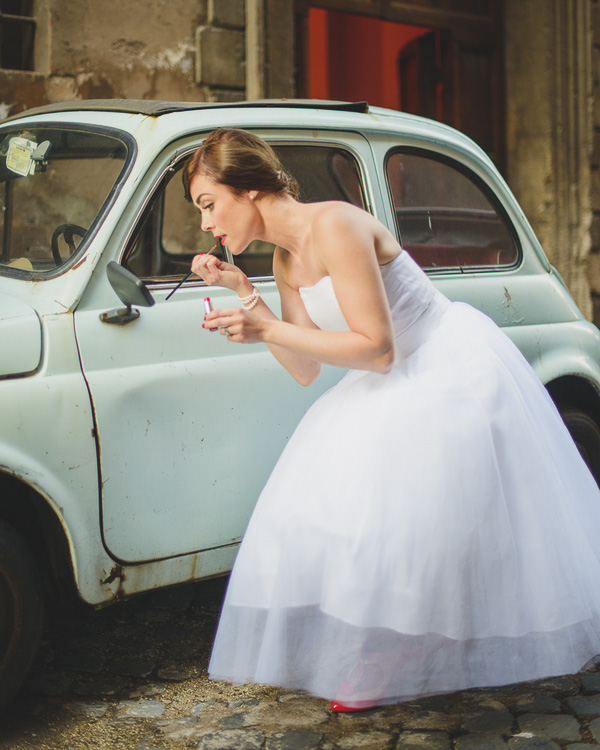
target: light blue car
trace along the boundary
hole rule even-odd
[[[385,222],[448,297],[468,301],[494,318],[518,345],[550,392],[596,477],[600,477],[600,332],[584,319],[555,270],[549,264],[519,206],[488,157],[470,139],[438,123],[366,105],[297,101],[208,104],[113,100],[71,102],[30,111],[0,124],[0,406],[0,706],[5,706],[27,673],[38,644],[45,600],[73,587],[84,601],[95,606],[147,590],[228,573],[259,492],[291,432],[312,401],[344,373],[329,367],[310,388],[301,388],[261,345],[235,346],[202,330],[205,296],[217,307],[237,304],[236,294],[191,278],[170,296],[189,268],[193,255],[214,245],[201,231],[199,214],[183,197],[181,167],[209,131],[220,126],[246,127],[268,140],[300,183],[303,200],[339,199],[355,203]],[[257,244],[235,259],[260,289],[267,304],[277,312],[280,300],[271,273],[271,246]]]

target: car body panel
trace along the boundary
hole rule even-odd
[[[42,341],[40,321],[34,309],[30,306],[15,298],[0,294],[0,339],[2,343],[2,356],[0,360],[0,378],[4,377],[28,374],[36,370],[40,363],[42,352]]]
[[[277,364],[265,346],[234,347],[224,336],[202,330],[203,299],[209,291],[215,308],[236,306],[235,296],[227,290],[199,288],[183,290],[166,303],[166,293],[155,292],[156,306],[141,311],[140,319],[129,326],[103,325],[98,318],[101,308],[76,311],[76,326],[85,376],[92,396],[100,440],[103,493],[103,529],[106,546],[118,560],[140,562],[239,542],[258,495],[294,427],[326,381],[304,390]],[[279,297],[273,283],[261,285],[265,300],[276,311]]]

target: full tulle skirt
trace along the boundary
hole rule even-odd
[[[365,689],[372,699],[383,703],[480,686],[493,686],[576,672],[600,651],[600,493],[546,391],[516,347],[487,317],[463,303],[439,303],[398,340],[398,357],[388,375],[352,371],[315,402],[291,437],[259,500],[239,552],[229,585],[209,669],[211,678],[278,685],[333,699],[360,664],[377,663],[380,677]]]

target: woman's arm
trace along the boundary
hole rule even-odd
[[[353,208],[337,204],[329,204],[312,219],[311,240],[320,263],[331,277],[337,298],[350,331],[322,331],[315,326],[302,324],[300,308],[304,308],[297,291],[282,285],[282,305],[289,305],[291,313],[284,307],[284,320],[280,321],[274,315],[254,314],[248,311],[220,310],[210,314],[209,320],[212,324],[229,327],[233,341],[242,342],[264,341],[273,350],[277,347],[297,356],[299,361],[312,360],[345,368],[361,369],[384,373],[388,372],[393,362],[393,331],[389,309],[375,253],[375,240],[379,225],[374,218]]]
[[[213,256],[203,254],[195,257],[192,263],[192,270],[209,285],[216,285],[231,289],[241,297],[249,295],[253,291],[253,286],[244,273],[234,265],[223,262]],[[302,385],[309,385],[319,376],[321,364],[313,358],[307,357],[273,343],[265,342],[273,355],[284,368]],[[274,258],[274,271],[281,299],[282,318],[296,326],[317,329],[307,313],[298,291],[289,286],[284,280],[277,263]],[[258,303],[251,312],[237,308],[228,309],[229,326],[234,327],[242,323],[245,316],[252,319],[254,324],[280,321],[261,298]],[[223,314],[226,310],[218,310],[217,313]],[[216,326],[224,326],[224,323],[217,323]]]

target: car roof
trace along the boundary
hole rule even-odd
[[[29,109],[7,118],[2,122],[8,122],[33,115],[63,112],[84,111],[106,111],[155,116],[183,111],[228,108],[297,108],[301,109],[314,108],[329,110],[363,113],[369,112],[368,102],[351,102],[305,99],[269,99],[233,102],[200,102],[122,99],[90,99],[59,102]]]
[[[173,138],[172,116],[177,119],[179,136],[197,132],[198,124],[193,114],[202,112],[207,115],[206,127],[239,127],[250,128],[276,125],[284,128],[317,126],[324,129],[343,127],[363,133],[367,130],[397,133],[399,127],[405,135],[414,136],[421,142],[442,142],[492,167],[492,162],[482,149],[463,133],[441,122],[402,111],[370,105],[365,101],[350,102],[313,99],[270,99],[230,102],[203,102],[127,99],[91,99],[58,102],[26,110],[0,121],[0,126],[16,124],[37,117],[46,122],[53,122],[55,118],[72,124],[79,121],[98,124],[101,118],[103,124],[119,128],[132,134],[141,120],[153,120],[152,135],[163,132],[162,143]],[[139,140],[147,140],[138,130],[133,137]],[[153,127],[159,120],[165,131],[158,131]],[[281,115],[273,118],[267,113],[277,109]],[[221,118],[219,112],[228,115]]]

